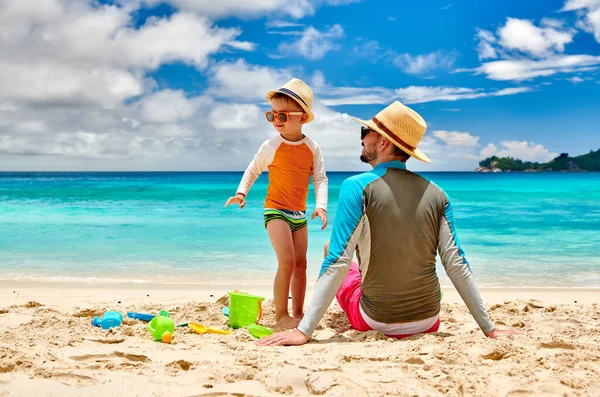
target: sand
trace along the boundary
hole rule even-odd
[[[236,330],[230,335],[199,335],[187,328],[177,328],[173,344],[154,342],[142,321],[126,319],[121,327],[106,331],[89,325],[91,318],[108,310],[151,312],[167,309],[176,322],[196,321],[225,330],[227,318],[220,313],[230,287],[217,285],[199,286],[157,286],[145,285],[99,286],[17,283],[2,283],[0,287],[0,396],[312,396],[600,396],[600,291],[573,289],[500,289],[482,290],[491,318],[501,327],[518,329],[517,337],[494,340],[485,338],[453,289],[446,289],[442,307],[442,325],[438,333],[414,336],[403,340],[393,340],[375,332],[361,333],[351,330],[337,303],[332,305],[310,343],[301,347],[257,347],[245,329]],[[270,327],[274,324],[273,302],[267,299],[263,324]],[[269,297],[268,285],[245,289]]]

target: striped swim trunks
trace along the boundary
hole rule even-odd
[[[265,208],[264,215],[264,223],[266,228],[269,222],[276,219],[285,221],[293,232],[297,231],[308,225],[307,224],[306,211],[292,211],[279,209]]]

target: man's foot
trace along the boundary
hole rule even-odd
[[[301,319],[293,318],[288,315],[286,315],[277,321],[276,326],[277,329],[285,330],[286,329],[291,329],[296,328],[299,324]]]

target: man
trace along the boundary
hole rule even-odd
[[[369,121],[354,119],[362,124],[361,136],[363,149],[360,160],[374,166],[373,170],[349,178],[342,184],[329,252],[323,263],[311,303],[297,329],[276,334],[258,341],[258,345],[300,345],[306,343],[335,296],[346,314],[352,327],[359,331],[375,330],[391,337],[402,338],[417,333],[436,332],[440,324],[440,287],[435,267],[438,251],[447,274],[485,335],[492,338],[514,335],[512,330],[498,330],[490,321],[476,286],[474,278],[456,234],[451,202],[443,190],[423,177],[406,170],[406,161],[411,157],[429,163],[429,158],[417,147],[426,130],[426,124],[419,114],[399,102],[394,102]],[[356,250],[360,265],[350,263]]]

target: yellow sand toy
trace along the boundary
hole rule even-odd
[[[209,328],[202,324],[195,322],[188,322],[188,326],[197,333],[200,334],[204,334],[206,333],[213,334],[228,335],[232,333],[232,331],[228,331],[220,330]]]

